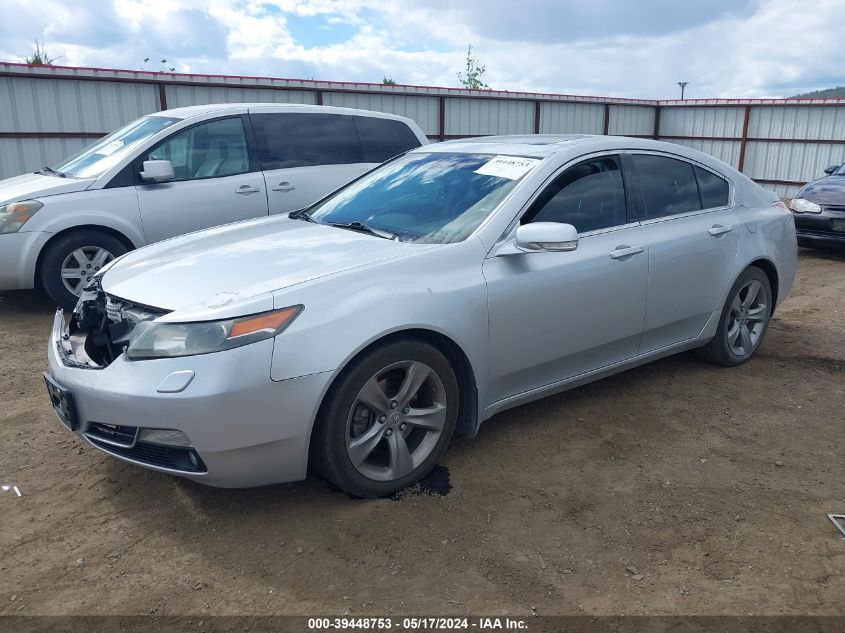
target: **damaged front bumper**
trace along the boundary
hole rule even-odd
[[[96,448],[124,461],[221,487],[245,487],[303,479],[306,473],[310,433],[320,401],[331,377],[330,372],[273,382],[269,376],[274,341],[270,339],[226,351],[196,356],[136,361],[130,361],[120,352],[106,365],[92,356],[86,337],[94,333],[68,328],[61,310],[56,314],[48,347],[49,379],[68,394],[76,423],[74,431]]]

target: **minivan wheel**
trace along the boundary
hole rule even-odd
[[[772,311],[772,294],[769,279],[761,269],[750,266],[736,281],[728,295],[715,336],[708,344],[696,351],[698,356],[708,361],[725,366],[737,366],[747,361],[759,347],[767,329]]]
[[[47,293],[62,309],[69,310],[74,308],[79,296],[92,277],[106,264],[127,251],[125,245],[115,237],[97,230],[78,230],[62,236],[48,246],[42,257],[40,265],[40,283]]]
[[[447,447],[455,428],[459,403],[459,388],[455,373],[447,359],[434,346],[412,339],[403,339],[367,353],[342,372],[328,393],[315,428],[312,444],[313,457],[319,471],[336,486],[357,497],[382,497],[411,485],[428,473]]]

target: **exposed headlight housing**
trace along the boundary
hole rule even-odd
[[[797,213],[822,213],[822,206],[803,198],[793,198],[788,205],[791,210]]]
[[[240,318],[217,321],[186,323],[160,323],[149,321],[139,323],[132,332],[126,354],[130,360],[169,358],[205,354],[226,350],[274,337],[286,329],[303,310],[303,306],[299,305]]]
[[[35,200],[26,200],[28,201],[13,202],[0,207],[0,234],[16,233],[39,209],[43,207],[42,203]]]

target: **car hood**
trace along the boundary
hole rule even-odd
[[[845,206],[845,176],[834,175],[826,177],[809,183],[803,186],[795,197],[801,197],[821,205],[828,205]]]
[[[95,179],[87,179],[65,178],[34,173],[30,173],[6,179],[0,181],[0,206],[12,202],[44,197],[58,194],[76,192],[85,190]]]
[[[353,231],[291,219],[284,216],[229,224],[164,241],[129,253],[118,260],[106,271],[101,280],[103,290],[109,294],[131,302],[168,310],[198,310],[221,307],[322,277],[375,263],[409,255],[435,246],[403,243]]]

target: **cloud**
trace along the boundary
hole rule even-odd
[[[812,88],[827,87],[842,77],[841,60],[845,58],[845,41],[839,32],[845,21],[845,3],[831,0],[711,0],[705,3],[670,0],[533,0],[525,2],[498,0],[305,0],[99,0],[69,4],[60,0],[6,0],[6,14],[16,18],[0,22],[0,58],[18,60],[31,51],[36,38],[65,64],[138,68],[145,57],[164,59],[181,71],[377,82],[386,74],[401,83],[457,86],[456,72],[462,68],[467,44],[472,42],[479,58],[487,67],[486,83],[500,89],[659,98],[676,97],[678,80],[690,81],[686,94],[692,97],[735,97],[784,96]]]
[[[703,25],[725,16],[747,16],[753,12],[754,4],[753,0],[709,0],[705,2],[686,2],[675,0],[589,0],[534,0],[530,2],[491,2],[487,0],[464,0],[458,3],[447,0],[431,0],[421,3],[404,0],[394,13],[401,16],[410,14],[441,29],[443,25],[455,27],[456,32],[473,37],[498,41],[554,44],[606,39],[619,36],[659,36]]]

